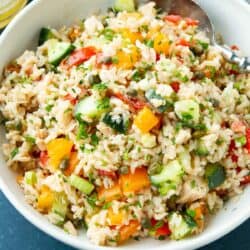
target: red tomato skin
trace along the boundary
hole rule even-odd
[[[90,46],[88,47],[81,48],[77,50],[76,50],[72,53],[71,54],[67,60],[63,62],[66,66],[68,68],[70,68],[74,66],[77,66],[88,60],[97,53],[95,47]]]

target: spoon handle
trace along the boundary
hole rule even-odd
[[[221,51],[225,58],[231,62],[238,64],[241,70],[245,72],[250,72],[250,58],[248,57],[240,57],[228,47],[224,46],[217,45],[216,47]]]

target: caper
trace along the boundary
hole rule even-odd
[[[64,171],[68,168],[69,164],[69,159],[67,158],[66,158],[62,159],[62,160],[59,167],[60,167],[61,170]]]
[[[101,80],[99,76],[100,75],[95,75],[93,74],[89,76],[88,80],[91,85],[97,84],[101,82]]]
[[[200,80],[204,78],[205,77],[205,73],[202,71],[198,71],[194,73],[194,78],[198,80]]]

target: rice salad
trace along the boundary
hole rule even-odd
[[[199,21],[159,11],[152,1],[135,9],[133,1],[118,0],[113,8],[104,15],[94,15],[74,25],[57,30],[52,28],[42,28],[37,49],[33,51],[28,50],[5,67],[0,90],[0,107],[7,140],[2,147],[8,166],[18,173],[17,181],[23,190],[26,201],[50,220],[70,234],[77,235],[82,228],[86,229],[87,236],[94,245],[119,245],[131,238],[138,240],[144,237],[151,237],[161,240],[179,240],[192,235],[201,233],[209,222],[209,217],[218,211],[228,199],[241,193],[250,180],[250,75],[240,72],[237,66],[226,61],[217,49],[211,45],[205,33],[199,30]]]

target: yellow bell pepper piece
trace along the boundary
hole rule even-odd
[[[154,114],[149,108],[145,107],[138,113],[138,114],[135,118],[134,123],[139,130],[143,133],[147,133],[159,123],[159,118],[156,116]]]
[[[121,198],[122,197],[122,193],[120,185],[118,182],[115,182],[113,186],[109,188],[101,187],[98,191],[98,198],[100,201],[109,202],[113,200],[117,200]]]
[[[120,228],[119,233],[119,242],[120,244],[127,240],[132,236],[139,230],[140,226],[140,224],[138,220],[131,220],[128,225],[124,225]]]
[[[47,144],[47,148],[49,159],[49,163],[55,171],[59,166],[61,162],[64,158],[69,158],[70,156],[71,150],[73,146],[73,142],[65,138],[58,138],[51,141]]]
[[[170,45],[169,40],[166,35],[165,35],[162,33],[158,33],[155,38],[154,41],[154,48],[156,52],[156,53],[161,54],[163,54],[168,55],[169,53],[169,47]]]
[[[111,226],[122,225],[127,216],[127,214],[125,210],[119,210],[118,213],[115,213],[112,208],[109,208],[108,211],[107,216],[109,225]]]
[[[72,152],[70,156],[69,163],[68,167],[67,168],[64,172],[64,173],[66,176],[70,176],[74,171],[76,167],[79,162],[78,155],[77,157],[77,152]]]
[[[116,65],[118,68],[127,69],[132,69],[137,61],[139,60],[139,56],[140,56],[138,51],[136,47],[136,46],[133,45],[128,48],[126,48],[126,50],[127,51],[121,50],[118,51],[116,56],[118,61]]]
[[[129,173],[121,175],[119,180],[120,182],[123,194],[126,196],[140,192],[142,189],[150,187],[150,182],[149,177],[147,173],[147,169],[143,167],[139,168],[136,168],[134,173],[129,172]]]
[[[121,29],[120,31],[122,35],[125,39],[129,39],[131,43],[135,43],[137,39],[138,40],[141,41],[142,39],[142,37],[140,33],[138,32],[132,32],[131,30],[124,28],[125,29]]]
[[[154,40],[157,35],[158,33],[159,35],[159,31],[160,27],[153,27],[155,28],[151,28],[148,32],[146,37],[148,38],[146,39],[153,40]]]
[[[47,213],[51,208],[53,204],[54,199],[54,195],[53,191],[48,187],[49,186],[43,185],[41,189],[39,197],[38,196],[37,208],[43,212]]]

